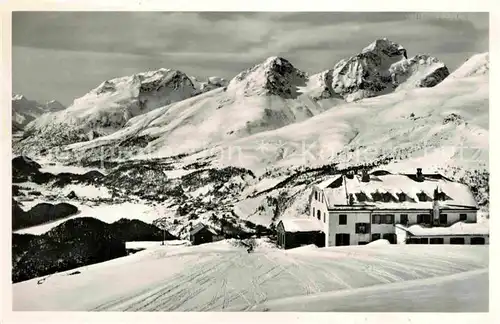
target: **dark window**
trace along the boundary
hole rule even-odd
[[[388,241],[392,244],[396,244],[397,242],[397,238],[396,234],[392,233],[387,233],[383,235],[383,239],[387,240]]]
[[[428,238],[421,238],[420,240],[420,244],[428,244],[429,242]]]
[[[355,233],[358,234],[368,234],[369,232],[370,224],[368,223],[356,223],[355,226]]]
[[[340,216],[339,214],[339,225],[346,225],[347,223],[347,215],[345,215],[341,214]]]
[[[439,216],[439,220],[440,224],[447,224],[447,214],[440,214]]]
[[[381,234],[377,234],[379,233],[375,234],[372,234],[372,241],[375,241],[381,238]]]
[[[315,190],[315,200],[318,200],[318,194]]]
[[[427,196],[425,192],[421,192],[417,194],[417,196],[419,200],[420,201],[424,202],[426,201],[430,201],[431,199]]]
[[[430,238],[430,244],[444,244],[444,239],[442,238]]]
[[[406,225],[408,224],[408,215],[406,214],[401,214],[400,217],[400,223]]]
[[[467,214],[460,214],[460,216],[459,220],[462,221],[466,221],[467,219]]]
[[[321,214],[320,210],[317,210],[317,219],[320,220],[321,220]]]
[[[458,244],[462,245],[465,244],[465,239],[462,237],[452,237],[454,238],[450,238],[450,244]]]
[[[314,217],[315,215],[315,209],[313,206],[312,216]]]
[[[430,219],[431,221],[430,214],[418,214],[417,217],[417,223],[422,224],[430,224]]]
[[[348,234],[336,234],[336,240],[335,245],[338,246],[345,246],[350,245],[350,235]]]
[[[420,239],[413,237],[409,237],[411,238],[406,239],[406,244],[420,244]]]
[[[324,218],[323,219],[324,223],[326,223],[326,211],[324,214]]]
[[[378,202],[376,201],[381,201],[383,198],[381,193],[377,191],[371,194],[372,196],[373,201]]]
[[[369,200],[367,196],[364,192],[357,192],[359,193],[355,193],[356,197],[358,202],[364,202],[368,200]]]
[[[470,244],[473,245],[484,245],[485,243],[485,238],[483,237],[472,237],[470,241]]]
[[[400,202],[402,202],[406,201],[406,194],[402,192],[397,194],[398,196],[399,203]]]
[[[359,240],[358,245],[365,245],[369,243],[365,241],[364,241],[360,241]]]
[[[372,215],[372,224],[393,224],[394,222],[394,215],[390,214],[386,214],[384,215]]]
[[[393,224],[394,222],[394,215],[390,214],[386,214],[388,215],[383,215],[384,217],[384,222],[382,223],[387,224]]]

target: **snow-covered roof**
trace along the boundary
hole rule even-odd
[[[341,175],[337,175],[329,178],[323,181],[316,185],[318,188],[322,190],[326,188],[330,185],[333,183],[331,182],[333,182],[341,177]]]
[[[397,226],[406,231],[410,234],[414,236],[440,236],[463,235],[489,235],[489,228],[487,224],[481,223],[470,223],[458,222],[448,227],[431,227],[429,228],[418,225],[413,225],[407,228],[400,225]]]
[[[324,230],[323,225],[318,219],[314,218],[289,218],[287,219],[282,219],[281,221],[283,225],[286,232],[303,232],[322,231]]]
[[[345,206],[381,209],[430,209],[433,205],[434,193],[437,188],[440,195],[439,204],[441,208],[455,209],[472,208],[478,208],[473,195],[468,186],[460,183],[454,182],[439,174],[425,174],[420,182],[414,174],[392,174],[384,172],[373,172],[369,176],[369,181],[363,182],[361,175],[334,177],[321,183],[317,187],[324,192],[329,208]]]
[[[213,234],[216,235],[217,233],[212,229],[208,226],[202,223],[197,223],[189,233],[190,235],[194,235],[200,231],[201,230],[205,228]]]

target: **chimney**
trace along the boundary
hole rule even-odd
[[[362,174],[361,181],[364,182],[368,182],[370,181],[370,177],[366,169],[364,169],[362,170]]]
[[[418,181],[423,181],[424,179],[422,172],[422,168],[417,168],[417,170],[416,177]]]

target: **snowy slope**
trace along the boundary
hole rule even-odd
[[[489,74],[489,51],[484,53],[476,54],[471,57],[460,67],[451,74],[449,78],[458,78],[478,76],[485,75]]]
[[[430,309],[442,311],[488,311],[488,246],[429,246],[424,249],[416,245],[358,246],[317,249],[306,247],[284,251],[273,248],[263,242],[257,246],[254,253],[247,254],[244,248],[232,246],[227,240],[198,246],[153,246],[146,250],[129,256],[48,276],[42,284],[37,284],[38,279],[13,284],[13,307],[15,311],[43,310],[48,311],[214,311],[275,310],[312,311],[316,310],[367,311],[426,311]],[[391,302],[380,302],[381,297],[385,300],[393,293],[402,299],[391,298]],[[407,300],[415,300],[415,293],[419,302],[412,306]],[[474,284],[475,289],[466,289],[467,284]],[[445,293],[440,293],[437,287],[446,288]],[[77,270],[79,274],[67,275]]]
[[[47,147],[86,140],[112,133],[124,126],[129,119],[136,116],[177,101],[189,98],[198,93],[191,81],[185,74],[179,71],[167,69],[160,69],[155,71],[151,71],[105,81],[97,87],[82,97],[74,100],[73,104],[65,110],[48,114],[26,126],[27,131],[34,135],[23,143]]]
[[[18,129],[22,129],[29,123],[35,119],[39,117],[45,113],[63,110],[65,108],[62,104],[57,101],[53,100],[48,102],[44,104],[39,103],[36,101],[27,99],[24,95],[15,94],[12,98],[12,124],[14,128]]]

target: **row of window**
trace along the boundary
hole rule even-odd
[[[395,224],[395,214],[377,214],[372,216],[371,223],[374,224]],[[431,214],[417,214],[417,224],[431,224]],[[347,225],[347,214],[339,214],[339,225]],[[400,214],[400,223],[405,225],[409,223],[408,214]],[[439,224],[447,224],[448,221],[447,214],[440,214],[439,219]],[[460,214],[459,219],[461,221],[467,221],[467,214]]]
[[[396,234],[392,233],[386,233],[384,234],[376,233],[371,235],[371,241],[375,241],[380,239],[382,238],[388,241],[392,244],[396,244],[397,242],[397,238]],[[344,233],[337,233],[335,236],[335,246],[345,246],[350,245],[350,234]],[[359,244],[357,245],[364,245],[368,243],[369,242],[361,241],[357,243]]]
[[[408,244],[444,244],[444,238],[437,237],[433,238],[419,238],[411,237],[406,240],[407,245]],[[470,240],[470,244],[473,245],[484,245],[485,243],[485,238],[483,237],[472,237]],[[455,244],[464,245],[465,243],[465,238],[461,237],[453,237],[449,239],[449,244]]]

